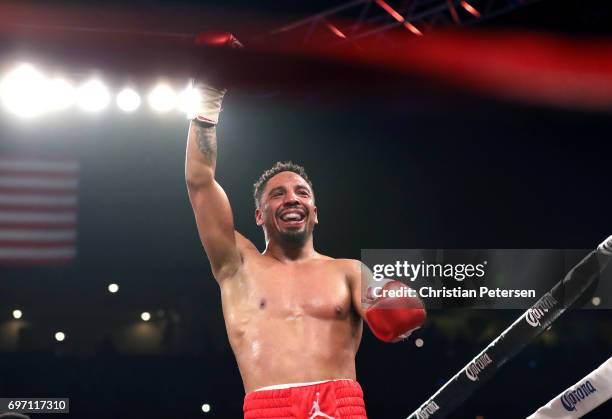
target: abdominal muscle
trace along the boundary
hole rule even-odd
[[[361,323],[348,314],[345,318],[320,318],[306,315],[280,318],[272,316],[268,313],[253,313],[248,320],[239,324],[232,324],[226,319],[230,342],[235,354],[242,377],[246,393],[262,388],[275,385],[339,379],[355,379],[355,357],[361,336]]]

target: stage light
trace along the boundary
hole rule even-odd
[[[22,312],[21,310],[15,309],[17,310],[13,310],[12,314],[14,319],[19,319],[21,318],[23,313]]]
[[[415,346],[419,348],[420,348],[424,346],[424,340],[420,338],[417,338],[415,341]]]
[[[204,403],[201,408],[204,413],[206,413],[210,412],[211,408],[210,404]]]
[[[347,39],[346,34],[345,34],[337,27],[330,22],[326,20],[325,19],[325,23],[328,28],[333,34],[342,39]]]
[[[56,332],[54,336],[57,341],[60,342],[64,341],[66,336],[63,332],[59,331],[57,332]]]
[[[417,27],[412,24],[408,22],[403,22],[403,26],[414,34],[419,36],[423,36],[423,34]]]
[[[56,78],[49,81],[44,92],[46,96],[44,100],[49,110],[56,111],[66,110],[75,104],[76,100],[76,89],[67,81],[61,78]]]
[[[122,110],[127,112],[131,112],[139,108],[141,103],[141,98],[137,92],[130,88],[124,88],[117,96],[117,106]]]
[[[114,293],[118,292],[119,288],[119,285],[114,283],[112,283],[108,285],[108,290],[110,293]]]
[[[383,0],[376,0],[375,2],[394,18],[395,20],[399,22],[403,22],[404,20],[403,16],[399,13]]]
[[[79,88],[78,93],[78,105],[84,110],[90,112],[95,112],[100,111],[107,107],[110,101],[110,95],[107,88],[98,80],[91,80]]]
[[[45,110],[46,106],[43,93],[46,87],[46,82],[45,77],[30,64],[22,64],[7,74],[0,83],[0,97],[3,104],[9,112],[24,118],[31,118],[39,115]]]
[[[596,307],[600,305],[601,303],[601,298],[597,296],[594,296],[591,301],[592,305]]]
[[[177,104],[178,110],[188,116],[188,118],[194,117],[197,112],[197,108],[200,101],[200,96],[199,92],[195,89],[190,84],[179,94],[177,100]]]
[[[462,0],[460,3],[463,8],[468,12],[474,16],[480,19],[481,15],[482,14],[471,5],[464,0]]]
[[[141,319],[146,322],[150,320],[151,318],[151,316],[149,312],[145,312],[141,313]]]
[[[412,24],[406,21],[403,16],[383,0],[375,0],[376,3],[382,8],[397,21],[401,23],[407,29],[416,35],[423,35],[421,31]]]
[[[153,89],[149,95],[149,105],[155,110],[159,112],[167,112],[176,107],[177,97],[173,89],[169,86],[165,84],[160,84]]]

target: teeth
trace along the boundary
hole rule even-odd
[[[302,216],[299,214],[295,213],[291,213],[283,216],[282,219],[285,221],[297,221],[302,219]]]

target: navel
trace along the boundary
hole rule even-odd
[[[260,309],[265,309],[266,305],[266,301],[265,299],[261,299],[259,306]]]

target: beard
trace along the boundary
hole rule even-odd
[[[300,230],[281,231],[279,237],[282,243],[291,247],[297,247],[301,246],[305,244],[308,238],[310,233],[307,227]]]

